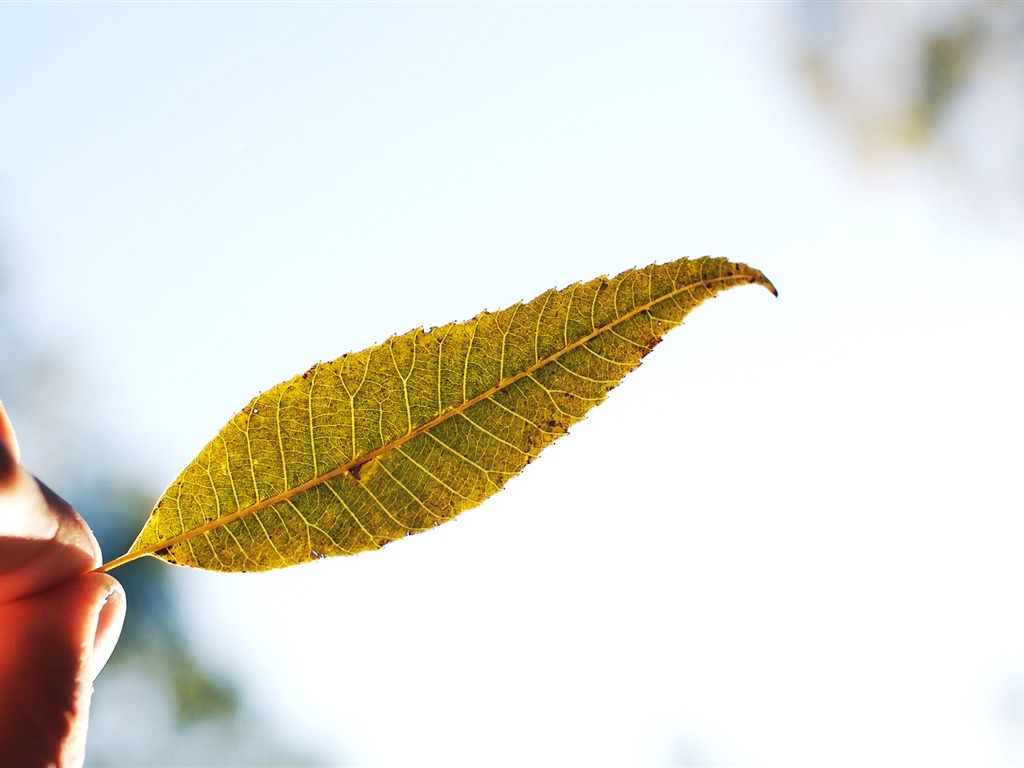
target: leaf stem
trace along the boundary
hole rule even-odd
[[[115,568],[144,556],[149,553],[135,552],[131,551],[105,563],[92,571],[96,573],[107,573]]]

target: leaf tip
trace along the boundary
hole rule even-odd
[[[753,274],[751,282],[762,285],[764,287],[773,294],[773,296],[778,297],[778,292],[773,284],[763,273],[758,270],[753,270],[754,274]]]

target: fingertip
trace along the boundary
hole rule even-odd
[[[20,452],[14,429],[1,400],[0,403],[0,484],[13,474],[13,470],[20,462]]]
[[[15,458],[9,449],[6,442],[0,439],[0,488],[6,487],[14,480],[18,464]]]
[[[60,544],[69,551],[77,550],[86,560],[84,566],[80,566],[79,573],[94,569],[102,564],[102,556],[99,544],[93,532],[70,504],[40,480],[33,478],[42,497],[45,501],[49,515],[57,521],[58,527],[53,536],[54,543]],[[69,568],[71,564],[70,558],[66,564]]]
[[[0,404],[0,489],[14,481],[19,460],[17,443],[11,423],[1,401]]]

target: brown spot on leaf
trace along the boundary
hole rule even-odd
[[[645,357],[662,341],[661,337],[654,337],[646,343],[644,350],[641,353],[641,357]]]

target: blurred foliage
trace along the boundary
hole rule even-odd
[[[799,6],[796,28],[797,55],[806,85],[834,127],[850,141],[860,159],[885,166],[900,157],[925,155],[929,162],[939,161],[954,169],[956,183],[990,203],[1019,205],[1024,193],[1024,33],[1024,3],[993,0],[963,0],[947,3],[860,3],[806,1]]]
[[[907,157],[952,168],[954,181],[990,214],[1006,213],[1010,221],[1021,227],[1020,205],[1024,197],[1024,3],[993,0],[960,0],[948,3],[865,3],[804,1],[797,24],[798,57],[806,83],[833,127],[849,139],[859,157],[879,166]],[[1024,676],[1005,681],[992,713],[1010,764],[1024,764]]]
[[[182,632],[171,567],[153,560],[144,560],[119,569],[116,575],[127,591],[129,607],[119,645],[95,685],[86,766],[219,766],[322,765],[311,754],[301,754],[286,746],[272,725],[248,710],[238,683],[206,668]],[[61,364],[59,354],[34,348],[25,329],[30,319],[19,316],[11,299],[11,274],[0,247],[0,393],[23,443],[47,447],[46,456],[33,449],[30,467],[71,501],[93,528],[103,552],[126,552],[156,493],[142,491],[137,481],[119,476],[116,468],[103,461],[103,452],[97,442],[110,434],[88,420],[88,409],[79,409],[65,421],[61,420],[75,388],[75,375]]]

